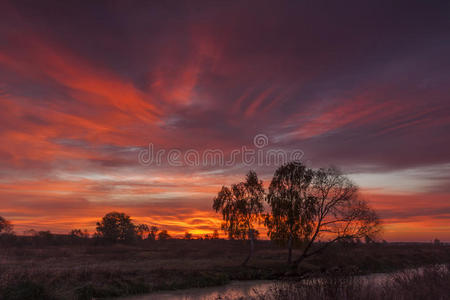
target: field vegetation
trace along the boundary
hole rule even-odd
[[[286,249],[271,241],[256,241],[254,257],[245,267],[240,263],[248,256],[245,241],[216,239],[206,240],[187,240],[177,239],[136,241],[131,244],[108,244],[101,240],[89,239],[75,239],[69,236],[41,236],[34,237],[18,237],[13,241],[3,241],[0,250],[0,299],[85,299],[114,297],[146,293],[154,291],[213,286],[225,284],[233,280],[255,280],[262,279],[297,280],[302,277],[321,276],[330,270],[338,269],[358,274],[364,274],[376,272],[387,272],[426,265],[450,263],[450,247],[445,245],[423,244],[398,244],[378,243],[361,244],[335,243],[319,256],[308,257],[299,270],[299,275],[292,277],[286,264]],[[300,254],[299,250],[294,250],[295,256]]]
[[[338,271],[328,272],[320,277],[305,279],[301,281],[290,281],[278,282],[266,292],[260,293],[256,296],[248,298],[251,300],[295,300],[299,299],[322,300],[348,300],[357,299],[376,300],[380,299],[391,300],[407,300],[411,299],[432,300],[441,300],[450,299],[450,265],[436,265],[417,269],[401,271],[386,277],[383,282],[377,284],[366,278],[349,273],[342,273]]]

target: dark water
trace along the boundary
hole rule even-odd
[[[167,300],[208,300],[225,299],[229,300],[240,299],[263,294],[271,289],[275,283],[274,281],[268,281],[257,280],[253,281],[234,281],[227,285],[205,288],[197,288],[173,291],[164,291],[138,296],[122,298],[122,300],[154,300],[158,299]],[[373,274],[358,276],[358,278],[363,285],[377,286],[382,284],[389,280],[394,273],[375,273]],[[422,272],[422,268],[410,269],[407,271]]]
[[[201,300],[214,300],[223,298],[228,300],[245,298],[251,296],[256,296],[259,294],[263,294],[276,284],[272,281],[254,280],[256,281],[234,281],[227,285],[205,288],[197,288],[173,291],[164,291],[138,296],[123,298],[121,300],[154,300],[158,299],[167,300],[192,300],[196,299]],[[373,274],[359,277],[367,284],[376,285],[381,284],[389,278],[389,274]]]
[[[134,297],[123,298],[123,300],[154,300],[158,299],[167,300],[192,300],[196,299],[201,300],[214,300],[222,298],[230,299],[239,299],[243,297],[255,296],[259,293],[263,293],[272,287],[274,283],[271,281],[234,281],[229,284],[220,286],[205,288],[199,288],[171,291],[158,292]]]

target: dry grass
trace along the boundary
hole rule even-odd
[[[282,277],[286,270],[286,261],[287,251],[269,242],[260,241],[257,245],[257,250],[248,267],[243,269],[240,265],[247,253],[247,245],[241,241],[209,240],[170,240],[168,241],[145,242],[132,245],[97,245],[90,243],[75,245],[67,244],[49,245],[13,245],[0,248],[0,299],[90,299],[94,297],[111,297],[145,293],[159,290],[209,286],[225,284],[231,280],[276,279]],[[359,273],[381,272],[429,264],[450,262],[450,247],[434,247],[427,245],[378,245],[335,246],[319,257],[310,259],[302,267],[307,270],[320,273],[324,270],[335,267],[350,266]]]
[[[384,281],[378,284],[361,276],[355,276],[350,274],[330,273],[318,278],[305,279],[299,282],[283,282],[277,284],[267,292],[254,297],[253,300],[296,300],[301,299],[316,300],[337,300],[341,299],[350,300],[355,299],[376,300],[380,299],[393,300],[427,299],[434,300],[441,300],[450,299],[450,265],[438,265],[424,268],[420,270],[407,270],[399,272],[387,277]]]

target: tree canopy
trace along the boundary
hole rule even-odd
[[[254,226],[260,219],[263,209],[264,189],[261,182],[254,171],[251,171],[247,174],[245,182],[241,182],[237,184],[233,184],[231,188],[223,186],[214,201],[213,206],[214,210],[221,213],[223,221],[222,225],[222,229],[227,233],[230,238],[239,239],[246,239],[250,233],[254,230]]]
[[[288,262],[291,263],[292,248],[294,244],[299,244],[305,241],[313,229],[314,214],[316,208],[314,204],[315,199],[308,194],[308,189],[313,178],[314,172],[299,162],[290,162],[277,169],[270,184],[267,201],[271,208],[271,213],[266,215],[265,222],[270,239],[282,244],[288,244],[289,251]]]
[[[291,264],[292,248],[294,244],[300,247],[302,253],[300,257],[294,261],[295,267],[304,259],[321,251],[334,242],[346,240],[363,239],[372,242],[381,229],[379,217],[359,195],[357,186],[347,177],[335,168],[323,168],[315,170],[310,169],[299,162],[290,162],[277,169],[270,185],[267,201],[272,211],[266,215],[265,222],[270,239],[282,244],[288,244],[289,253],[288,260]],[[321,243],[313,244],[321,239]]]
[[[163,230],[159,232],[158,235],[158,240],[166,240],[171,239],[171,237],[167,230]]]
[[[307,203],[312,206],[313,218],[312,230],[305,231],[304,238],[306,242],[302,248],[302,254],[295,262],[296,266],[305,258],[320,252],[334,242],[346,239],[374,238],[380,232],[381,226],[378,216],[358,194],[358,188],[350,179],[334,168],[322,168],[315,171],[310,185],[307,191],[307,197],[313,200]],[[313,249],[313,243],[319,239],[322,241],[321,245]]]
[[[129,216],[123,213],[115,212],[111,212],[106,214],[101,221],[97,223],[97,232],[99,236],[105,239],[113,242],[122,241],[129,241],[135,239],[136,227]]]
[[[244,239],[248,238],[250,242],[250,251],[248,257],[244,262],[244,266],[248,261],[253,253],[255,226],[261,219],[261,215],[264,209],[263,204],[265,193],[262,182],[258,178],[256,172],[250,171],[247,175],[245,181],[237,184],[233,184],[230,188],[223,186],[221,190],[213,202],[213,209],[222,214],[222,228],[228,235],[232,239]]]

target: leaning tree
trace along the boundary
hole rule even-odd
[[[263,211],[264,190],[262,182],[258,178],[256,172],[250,171],[247,175],[245,181],[237,184],[233,184],[230,188],[223,186],[221,190],[214,199],[213,208],[216,212],[221,212],[223,221],[222,229],[228,234],[229,238],[242,239],[248,239],[250,243],[250,247],[248,255],[243,263],[244,267],[248,262],[253,254],[254,250],[255,231],[255,226],[261,219],[261,215]]]
[[[314,171],[312,180],[304,196],[312,200],[306,204],[306,209],[313,212],[312,229],[304,232],[303,238],[305,241],[302,248],[302,253],[293,263],[293,267],[297,268],[304,259],[321,252],[331,244],[340,240],[344,240],[362,238],[368,237],[372,238],[378,234],[381,228],[379,219],[374,210],[371,209],[365,201],[359,198],[357,186],[347,177],[334,168],[328,168]],[[314,243],[320,239],[321,243]]]
[[[294,245],[301,245],[310,234],[313,228],[315,211],[314,200],[307,192],[313,177],[313,171],[307,168],[300,162],[294,161],[281,166],[276,171],[269,187],[269,192],[267,196],[267,201],[271,209],[271,214],[267,214],[265,220],[265,224],[267,228],[267,233],[270,239],[288,247],[288,263],[290,264],[292,260],[292,249]]]

